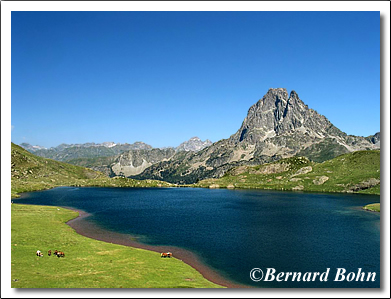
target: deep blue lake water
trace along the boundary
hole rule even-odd
[[[61,187],[55,189],[25,194],[13,202],[45,205],[70,206],[93,214],[85,220],[109,230],[138,236],[141,242],[154,245],[167,245],[185,248],[197,254],[202,261],[225,277],[232,281],[257,287],[380,287],[380,213],[364,211],[360,207],[370,203],[379,202],[380,196],[344,194],[325,194],[248,190],[173,188],[140,189],[134,188],[83,188]],[[254,268],[261,268],[266,275],[266,268],[274,268],[277,274],[283,272],[323,272],[330,268],[327,282],[304,282],[290,281],[252,282],[249,271]],[[359,267],[363,272],[376,272],[376,282],[368,281],[334,282],[337,268],[345,268],[347,272],[357,273]]]

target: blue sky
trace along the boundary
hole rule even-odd
[[[11,107],[12,141],[18,144],[25,142],[51,147],[63,143],[78,143],[111,141],[125,143],[143,141],[156,147],[174,146],[194,136],[215,141],[228,137],[238,130],[250,106],[256,102],[271,88],[281,87],[296,91],[301,99],[311,108],[326,116],[333,124],[348,134],[367,136],[380,131],[380,12],[12,12],[11,35]]]

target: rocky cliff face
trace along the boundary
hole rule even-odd
[[[374,145],[379,147],[380,149],[380,132],[376,133],[376,134],[366,137],[367,140],[374,144]]]
[[[109,177],[121,176],[126,177],[133,176],[141,173],[148,167],[161,161],[167,160],[174,156],[175,152],[175,148],[158,149],[160,148],[155,148],[148,150],[131,150],[115,156],[86,158],[77,158],[66,161],[71,164],[85,167],[105,173]]]
[[[148,168],[136,178],[140,179],[147,178],[161,179],[177,183],[193,183],[200,179],[206,178],[221,177],[227,170],[240,165],[255,165],[297,155],[304,155],[318,162],[330,159],[342,153],[360,150],[378,149],[380,144],[376,137],[370,138],[348,135],[338,129],[324,116],[311,109],[301,101],[297,93],[293,91],[289,94],[285,88],[270,89],[262,99],[249,108],[248,114],[238,131],[228,139],[221,140],[198,152],[184,155],[176,155],[168,161],[161,162]]]
[[[147,168],[156,163],[170,159],[175,154],[175,150],[172,148],[163,149],[156,148],[149,150],[133,150],[120,154],[110,166],[111,170],[114,175],[127,177],[139,174],[143,172]]]

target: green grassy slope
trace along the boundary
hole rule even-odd
[[[230,171],[220,179],[209,179],[201,181],[194,185],[199,187],[222,188],[253,188],[266,189],[307,191],[326,192],[355,192],[373,194],[380,194],[380,151],[377,150],[373,151],[359,151],[342,155],[322,163],[315,163],[303,157],[294,157],[280,160],[272,163],[256,166],[240,166]]]
[[[67,160],[67,163],[88,168],[93,168],[97,169],[102,168],[109,168],[109,165],[113,162],[114,162],[116,156],[111,156],[107,157],[102,157],[82,158],[77,158],[75,159]]]
[[[172,184],[164,182],[150,180],[140,181],[123,178],[108,178],[101,173],[90,169],[44,158],[35,155],[25,150],[19,146],[11,143],[11,196],[16,197],[17,193],[48,189],[58,186],[88,186],[131,187],[164,187],[173,186]]]
[[[204,279],[200,273],[178,259],[161,259],[159,253],[103,242],[81,236],[64,223],[77,216],[77,212],[55,207],[39,206],[30,206],[14,204],[11,207],[11,288],[215,288],[219,286]],[[64,251],[65,258],[58,258],[53,255],[49,257],[46,252],[50,249]],[[37,257],[34,253],[39,250],[44,253],[44,257]]]
[[[369,204],[363,207],[363,209],[376,212],[380,212],[380,203],[375,203],[373,204]]]
[[[319,162],[320,163],[329,160],[338,156],[349,152],[346,147],[338,143],[335,139],[331,138],[325,138],[322,142],[314,144],[299,152],[296,156],[304,156],[315,162]]]
[[[67,163],[74,165],[90,168],[94,167],[95,166],[103,166],[109,164],[114,161],[115,157],[116,156],[112,156],[108,157],[102,157],[82,158],[78,158],[72,159],[67,161]]]

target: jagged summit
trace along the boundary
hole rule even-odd
[[[282,135],[296,131],[301,134],[319,138],[323,138],[328,135],[330,128],[339,136],[341,132],[329,122],[326,117],[309,108],[299,97],[297,93],[293,90],[289,94],[285,88],[277,88],[273,89],[269,89],[262,99],[249,108],[248,114],[237,133],[231,137],[234,143],[242,142],[244,141],[253,144],[260,142],[273,137]]]
[[[189,140],[182,143],[176,148],[176,151],[192,151],[196,152],[201,150],[211,145],[213,143],[208,139],[207,139],[204,141],[203,141],[198,137],[196,136],[189,139]]]

